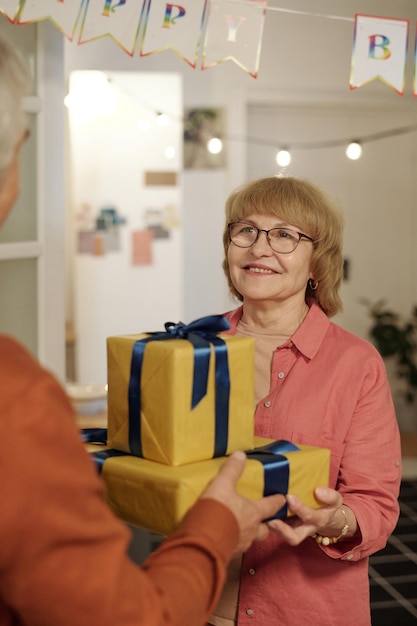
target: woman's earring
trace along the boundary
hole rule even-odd
[[[311,291],[316,291],[318,287],[318,282],[313,279],[314,278],[309,278],[308,282],[308,286]]]

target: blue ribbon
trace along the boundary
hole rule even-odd
[[[300,448],[288,441],[284,440],[278,440],[273,442],[246,452],[248,459],[252,459],[260,461],[264,467],[264,486],[263,495],[266,496],[277,494],[286,494],[288,491],[289,479],[289,460],[283,455],[287,452],[300,451]],[[99,474],[101,474],[106,460],[113,457],[122,456],[130,456],[126,453],[113,449],[108,449],[101,451],[93,451],[90,454],[96,464]],[[287,505],[285,504],[277,513],[264,521],[268,521],[270,519],[283,518],[287,516]],[[82,436],[90,434],[86,431],[102,430],[104,431],[107,429],[82,429]]]
[[[107,428],[85,428],[80,431],[81,438],[84,443],[105,444],[107,443]]]
[[[96,464],[99,474],[101,475],[105,461],[110,458],[114,457],[125,456],[129,456],[125,453],[114,449],[106,449],[108,450],[90,452],[90,456],[92,457]]]
[[[107,428],[84,428],[80,430],[81,439],[84,443],[107,444]],[[113,449],[107,449],[105,450],[101,450],[90,452],[90,456],[92,457],[96,464],[99,474],[103,473],[102,472],[105,461],[109,458],[119,456],[128,456],[124,452]]]
[[[228,365],[227,347],[224,341],[216,334],[229,329],[230,325],[226,318],[220,315],[215,315],[198,319],[188,324],[168,322],[165,325],[166,332],[151,333],[149,337],[137,341],[133,345],[128,393],[129,415],[129,447],[132,454],[142,457],[141,428],[141,376],[144,354],[146,346],[150,341],[173,339],[186,339],[192,343],[194,350],[194,363],[191,408],[193,409],[207,393],[207,388],[210,358],[210,343],[215,347],[215,434],[214,457],[224,456],[227,449],[230,383]]]
[[[264,488],[263,495],[267,496],[275,494],[285,494],[288,492],[289,478],[289,460],[283,455],[287,452],[297,451],[301,450],[294,444],[285,440],[278,440],[273,442],[246,452],[248,458],[258,460],[264,467]],[[285,504],[276,514],[269,519],[281,518],[287,516],[287,505]]]

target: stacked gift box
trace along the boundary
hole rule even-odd
[[[244,472],[238,483],[238,491],[247,497],[258,498],[271,493],[295,493],[310,507],[320,506],[313,496],[314,487],[328,483],[330,452],[326,450],[283,441],[277,442],[254,436],[254,339],[221,334],[229,327],[227,321],[222,316],[211,316],[189,324],[166,324],[165,332],[112,337],[107,340],[108,372],[108,430],[106,446],[87,444],[87,448],[97,463],[106,486],[106,500],[117,515],[128,523],[161,534],[167,534],[176,528],[184,515],[218,471],[228,454],[236,450],[247,450],[248,458]],[[282,517],[288,514],[285,507],[276,515]]]

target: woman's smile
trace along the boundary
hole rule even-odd
[[[257,274],[262,274],[273,275],[279,273],[271,268],[263,265],[255,264],[247,264],[249,265],[245,265],[243,269],[250,274],[254,273]]]

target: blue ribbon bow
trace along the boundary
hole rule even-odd
[[[246,452],[249,459],[254,459],[260,461],[264,467],[264,488],[263,495],[267,496],[275,494],[285,494],[288,492],[289,478],[289,460],[283,455],[287,452],[297,451],[301,450],[296,445],[286,440],[278,440]],[[281,518],[287,516],[287,505],[285,504],[276,514],[269,519]]]
[[[169,322],[165,323],[166,332],[150,333],[149,337],[137,341],[133,345],[128,393],[129,413],[129,445],[131,453],[142,458],[141,429],[141,374],[145,349],[148,343],[155,340],[184,339],[190,341],[194,349],[194,363],[191,408],[195,408],[207,392],[207,388],[211,347],[212,343],[215,351],[215,437],[214,456],[223,456],[227,449],[230,382],[228,365],[227,348],[224,341],[216,334],[229,329],[230,325],[226,318],[220,315],[214,315],[198,319],[188,324]]]

